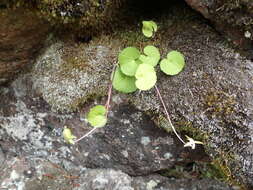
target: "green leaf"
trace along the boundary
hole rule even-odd
[[[76,136],[72,135],[72,133],[70,129],[65,126],[63,131],[63,135],[64,139],[67,143],[74,144],[74,139],[76,139]]]
[[[136,79],[137,79],[135,83],[137,88],[141,90],[148,90],[152,88],[155,84],[157,80],[156,72],[155,71],[153,66],[144,63],[144,64],[139,65],[138,69],[137,70],[135,75]]]
[[[136,79],[134,78],[136,77],[131,77],[123,74],[120,69],[121,68],[117,67],[114,75],[112,84],[114,88],[115,89],[121,92],[126,93],[131,93],[137,90],[137,88],[135,84]]]
[[[120,53],[118,58],[120,66],[121,71],[126,75],[130,76],[134,76],[137,69],[140,63],[138,59],[140,55],[140,53],[138,49],[134,47],[128,47],[124,49],[120,52]]]
[[[167,54],[167,58],[162,60],[160,63],[160,67],[163,72],[168,75],[177,75],[178,73],[182,71],[185,65],[185,60],[183,54],[177,51],[172,51]]]
[[[106,114],[106,110],[105,106],[99,105],[97,105],[90,109],[90,110],[87,117],[88,121],[93,127],[98,127],[96,128],[103,127],[104,127],[107,121]]]
[[[144,54],[147,54],[145,55],[140,55],[140,58],[139,59],[144,63],[152,65],[154,67],[155,67],[160,59],[160,54],[158,49],[154,46],[148,45],[150,46],[146,46],[144,49]]]
[[[154,32],[158,31],[157,30],[157,24],[153,21],[143,21],[142,24],[143,24],[142,29],[143,34],[147,37],[152,37]]]

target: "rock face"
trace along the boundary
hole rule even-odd
[[[242,48],[247,49],[253,49],[253,2],[250,0],[236,0],[238,1],[230,0],[214,0],[210,1],[204,0],[185,0],[188,4],[198,11],[206,18],[210,20],[215,26],[218,31],[226,35],[230,39],[231,39],[233,43]],[[252,55],[252,50],[251,53]]]
[[[170,189],[176,190],[183,189],[194,189],[197,187],[203,189],[213,188],[223,190],[232,190],[232,187],[211,179],[170,179],[154,173],[162,169],[166,169],[183,166],[193,162],[210,162],[209,158],[204,152],[203,147],[199,147],[194,151],[184,148],[180,142],[171,134],[167,134],[164,130],[158,129],[146,114],[137,110],[131,106],[114,103],[110,115],[109,122],[105,128],[98,130],[75,146],[70,146],[65,143],[61,135],[64,124],[73,129],[73,133],[79,137],[89,130],[83,118],[84,113],[62,114],[58,114],[51,111],[47,103],[43,100],[30,88],[31,84],[30,77],[27,75],[16,79],[9,88],[2,88],[0,93],[2,98],[0,104],[0,159],[1,163],[0,187],[4,189],[17,189],[22,188],[27,190],[40,189],[66,190],[97,189],[113,189],[118,190],[125,189],[129,190]],[[192,170],[192,176],[196,178],[196,171]],[[145,175],[141,177],[133,177],[137,175]],[[86,169],[91,167],[96,169]]]
[[[252,139],[252,118],[253,113],[252,94],[253,89],[252,78],[252,62],[241,56],[228,46],[225,40],[216,33],[198,16],[185,7],[179,7],[170,11],[170,13],[162,23],[156,37],[149,42],[142,40],[142,35],[139,30],[125,31],[108,36],[105,35],[94,39],[88,44],[84,45],[80,44],[75,46],[70,43],[56,42],[38,60],[31,74],[33,86],[37,94],[41,94],[44,100],[50,104],[55,110],[71,112],[75,104],[77,110],[87,99],[95,94],[97,98],[106,93],[96,94],[94,89],[106,89],[111,73],[110,69],[117,58],[117,52],[127,45],[142,47],[148,44],[153,44],[160,48],[162,55],[166,55],[169,50],[174,49],[181,51],[186,57],[187,65],[184,71],[180,75],[173,77],[167,77],[160,73],[158,77],[158,85],[172,116],[173,120],[177,125],[182,136],[187,135],[205,141],[205,147],[214,160],[218,162],[226,175],[234,177],[251,188],[253,184]],[[161,107],[154,90],[138,93],[131,95],[118,95],[115,99],[124,103],[130,103],[139,110],[151,113],[151,118],[163,127],[168,125],[162,122]],[[82,159],[90,167],[103,167],[103,162],[108,158],[106,165],[123,167],[124,163],[124,155],[116,161],[113,156],[107,154],[102,160]],[[112,131],[104,137],[97,136],[98,141],[94,141],[93,145],[102,142],[113,142],[114,136],[110,136],[116,129],[110,130],[110,127],[104,131]],[[81,144],[79,148],[92,150],[88,142]],[[118,147],[124,142],[124,138],[117,135]],[[128,168],[126,172],[133,174],[131,164],[125,163]],[[119,150],[116,144],[113,150],[119,155]],[[105,154],[104,149],[98,146],[99,152]],[[149,165],[152,169],[157,168],[154,163]],[[186,13],[177,15],[183,8]],[[133,135],[140,133],[133,128]],[[134,171],[143,175],[144,170]],[[132,128],[121,123],[121,127]],[[136,149],[146,155],[143,149]],[[137,163],[138,159],[134,157],[132,159]],[[97,151],[92,151],[92,154],[97,155]],[[142,168],[141,164],[133,167]],[[154,154],[149,155],[156,160]],[[162,166],[164,162],[162,160],[159,165]],[[85,87],[79,86],[86,83]],[[132,115],[129,113],[129,120]],[[61,48],[57,48],[59,43]],[[88,68],[93,68],[90,72]],[[89,75],[92,71],[94,75]],[[65,52],[73,52],[69,54]],[[110,148],[109,144],[106,148]],[[170,165],[165,161],[166,165]]]
[[[1,93],[4,100],[0,102],[1,107],[0,112],[3,117],[0,118],[1,131],[1,138],[5,143],[1,144],[4,151],[9,155],[19,152],[30,157],[40,155],[41,158],[50,160],[52,162],[58,164],[65,161],[67,168],[69,164],[91,168],[113,168],[122,171],[131,175],[146,175],[163,169],[172,168],[179,163],[184,163],[185,165],[194,161],[210,161],[208,156],[204,152],[203,147],[199,147],[194,152],[184,148],[173,135],[169,135],[163,129],[158,129],[149,117],[145,114],[128,105],[121,104],[112,106],[113,111],[110,114],[110,119],[106,128],[99,129],[76,146],[70,147],[65,144],[61,135],[64,124],[72,129],[75,134],[79,136],[90,130],[84,120],[85,113],[82,112],[73,114],[56,114],[52,112],[44,101],[35,96],[31,96],[34,92],[29,89],[30,83],[28,78],[19,78],[17,84],[15,81],[12,87]],[[12,139],[13,143],[8,140],[4,140],[4,137]],[[52,156],[50,150],[56,151]]]
[[[46,1],[48,0],[39,1],[35,1],[29,2],[22,0],[14,0],[9,2],[5,2],[6,6],[17,7],[22,6],[27,7],[36,12],[36,14],[53,25],[60,28],[61,31],[65,29],[62,28],[66,27],[70,30],[87,34],[96,34],[99,30],[106,29],[105,32],[110,29],[110,24],[117,20],[119,14],[121,13],[120,8],[126,0],[74,0],[76,1],[68,0],[54,0]]]
[[[89,39],[89,35],[98,33],[102,30],[104,34],[109,31],[114,31],[111,29],[120,25],[126,25],[123,13],[128,12],[128,6],[125,0],[94,0],[90,1],[82,0],[75,1],[67,0],[37,1],[33,3],[21,0],[15,0],[13,1],[2,1],[0,5],[1,9],[0,19],[4,21],[0,30],[0,83],[4,83],[10,79],[26,65],[30,63],[31,59],[40,47],[48,32],[49,27],[45,20],[53,25],[58,27],[61,32],[66,31],[66,27],[72,31],[76,31],[82,40]],[[252,51],[253,47],[252,43],[253,35],[253,5],[251,0],[241,0],[237,1],[227,0],[215,0],[211,1],[201,0],[185,0],[188,4],[201,13],[214,24],[217,30],[224,34],[238,46],[248,51],[250,58],[253,54]],[[7,6],[17,7],[22,6],[28,9],[19,8],[14,10],[4,8]],[[40,19],[36,16],[39,15]]]
[[[45,22],[40,19],[33,13],[28,10],[24,9],[19,9],[13,10],[4,8],[0,8],[0,18],[1,22],[0,33],[0,84],[5,82],[12,78],[26,66],[32,63],[33,58],[35,54],[41,47],[47,35],[49,30],[49,26]]]
[[[191,181],[186,179],[179,180],[175,179],[168,179],[157,175],[153,175],[142,177],[132,177],[132,178],[125,174],[119,171],[111,170],[88,170],[85,174],[81,176],[80,180],[80,187],[73,188],[74,190],[89,189],[93,190],[94,189],[99,189],[122,190],[159,190],[166,189],[175,190],[182,189],[192,190],[196,188],[206,190],[210,189],[221,190],[229,190],[230,188],[223,185],[223,184],[213,180],[207,181],[209,180],[195,180]]]
[[[205,21],[186,7],[179,6],[172,9],[157,22],[160,27],[155,37],[149,41],[144,40],[138,26],[130,26],[125,30],[108,35],[102,35],[94,39],[88,44],[82,44],[53,40],[51,45],[39,56],[30,73],[23,74],[8,87],[0,89],[0,158],[1,166],[0,171],[4,171],[4,175],[0,175],[0,187],[9,189],[19,187],[25,187],[29,189],[46,189],[50,186],[54,189],[58,189],[60,183],[66,189],[81,189],[90,187],[95,189],[108,187],[117,189],[119,184],[127,189],[164,189],[169,188],[177,190],[181,188],[190,189],[229,189],[230,187],[216,181],[195,179],[210,177],[223,179],[231,184],[237,183],[251,190],[253,186],[253,129],[253,95],[253,63],[240,55],[228,46],[223,38],[207,25]],[[89,108],[95,104],[103,104],[113,65],[117,63],[117,54],[125,46],[132,46],[143,47],[148,44],[153,44],[159,48],[164,58],[169,50],[178,50],[186,56],[186,66],[182,74],[172,77],[165,76],[158,71],[158,80],[157,84],[164,98],[170,114],[181,136],[187,135],[204,142],[204,146],[197,146],[196,150],[185,148],[168,129],[168,123],[164,118],[160,104],[154,90],[126,95],[114,91],[107,127],[99,129],[73,147],[65,143],[62,137],[62,130],[65,125],[71,128],[74,134],[79,137],[90,130],[84,118]],[[158,174],[165,170],[170,172],[167,176],[182,178],[166,180]],[[210,172],[206,167],[196,167],[201,163],[205,165],[211,164],[215,169]],[[172,174],[180,170],[179,175]],[[211,174],[215,170],[220,174]],[[120,176],[116,181],[114,181],[116,175]]]
[[[70,172],[58,166],[39,158],[30,160],[21,160],[17,158],[14,158],[5,163],[10,164],[13,168],[4,168],[4,175],[0,175],[0,187],[4,189],[11,189],[40,190],[50,189],[55,190],[81,190],[85,189],[92,190],[104,190],[108,189],[113,190],[164,190],[162,189],[181,190],[185,189],[189,190],[193,190],[197,188],[204,190],[212,189],[219,190],[232,190],[232,188],[214,180],[190,180],[184,179],[180,180],[176,179],[170,179],[157,175],[150,175],[142,177],[132,177],[121,171],[109,169],[88,169],[82,170],[81,174],[78,177],[75,172]]]

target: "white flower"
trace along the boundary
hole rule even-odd
[[[184,144],[184,147],[192,147],[190,148],[195,149],[197,143],[198,144],[203,144],[203,142],[197,141],[196,141],[193,139],[187,136],[186,135],[188,142]]]

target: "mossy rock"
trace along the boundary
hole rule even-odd
[[[35,11],[38,16],[48,21],[53,25],[60,28],[63,32],[63,26],[67,28],[67,30],[77,31],[78,33],[93,34],[97,33],[104,29],[109,30],[112,25],[118,17],[117,15],[121,13],[120,8],[126,0],[72,0],[39,0],[31,1],[17,0],[13,0],[13,1],[2,3],[8,7],[13,8],[22,6],[29,7],[31,11]]]

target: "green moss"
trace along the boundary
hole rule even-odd
[[[30,9],[30,11],[34,12],[43,19],[48,21],[58,29],[62,31],[63,27],[65,27],[64,31],[65,30],[71,30],[78,34],[86,35],[93,34],[101,33],[105,29],[109,30],[115,22],[119,17],[115,15],[121,15],[120,5],[121,6],[124,4],[125,0],[107,0],[103,1],[97,0],[86,0],[88,1],[80,0],[75,1],[71,0],[34,0],[30,1],[18,0],[11,0],[1,3],[5,6],[12,9],[15,9],[19,7],[26,7]]]
[[[146,39],[141,32],[142,31],[133,30],[129,30],[131,31],[123,30],[125,31],[120,31],[114,34],[115,36],[116,37],[122,40],[122,43],[126,46],[131,46],[140,47],[142,43],[143,44],[146,40],[147,42],[147,37]]]
[[[94,92],[95,92],[97,93],[90,94],[81,98],[74,100],[69,106],[69,110],[75,110],[73,111],[81,109],[85,103],[96,100],[100,99],[102,97],[107,95],[107,90],[105,86],[102,87],[99,87],[95,89],[94,88]]]
[[[221,152],[223,153],[220,153],[218,158],[216,158],[210,163],[208,163],[202,172],[202,177],[207,177],[219,180],[231,185],[231,186],[235,186],[239,187],[240,190],[246,190],[247,188],[237,180],[235,178],[232,174],[231,170],[232,168],[228,164],[234,161],[233,155],[231,153],[227,153]]]
[[[206,142],[208,139],[209,134],[208,136],[208,134],[202,131],[196,127],[190,122],[189,121],[181,120],[182,121],[178,121],[174,123],[174,124],[177,129],[177,131],[185,134],[188,136],[192,137],[193,139],[198,140],[204,142]]]
[[[234,111],[234,106],[236,105],[236,101],[235,97],[223,91],[210,91],[205,95],[204,100],[205,108],[211,117],[212,116],[214,115],[220,117],[224,117],[233,113]]]
[[[205,133],[193,125],[191,122],[183,120],[181,120],[179,121],[173,122],[174,125],[177,131],[178,132],[184,135],[186,135],[193,138],[193,139],[198,140],[204,142],[206,142],[208,138],[208,134],[206,133]],[[152,117],[152,113],[148,113],[150,116],[151,114],[152,119],[158,127],[163,129],[167,132],[170,133],[174,132],[173,131],[168,121],[164,116],[160,114],[155,116],[153,115]]]
[[[65,61],[60,65],[60,69],[62,73],[62,74],[69,73],[74,69],[80,71],[87,71],[90,67],[87,63],[89,57],[83,55],[82,56],[83,52],[79,50],[83,48],[77,45],[76,46],[78,47],[74,48],[68,48],[64,49],[64,52],[62,58]]]

